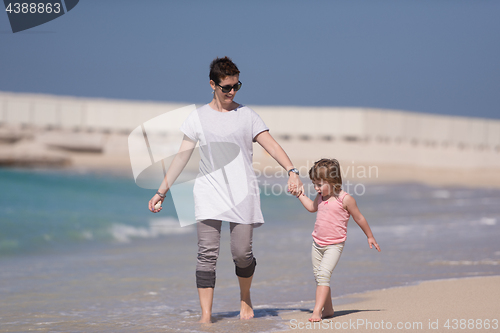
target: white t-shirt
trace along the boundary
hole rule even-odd
[[[261,132],[269,130],[258,114],[248,107],[241,105],[229,112],[220,112],[213,109],[207,104],[191,113],[181,126],[181,131],[191,139],[199,142],[201,158],[199,168],[199,173],[196,179],[194,187],[195,217],[197,221],[212,219],[258,226],[264,222],[260,206],[260,200],[258,184],[252,164],[254,138]]]

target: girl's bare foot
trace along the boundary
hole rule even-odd
[[[322,319],[331,318],[334,316],[334,311],[333,309],[329,311],[327,311],[323,310],[322,315]]]
[[[311,322],[318,322],[322,320],[320,319],[322,319],[320,315],[314,312],[313,312],[312,316],[308,319]]]

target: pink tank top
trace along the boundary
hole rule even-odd
[[[320,246],[325,246],[344,242],[346,240],[347,226],[350,215],[348,211],[343,208],[343,201],[347,193],[343,192],[340,196],[329,201],[323,201],[321,195],[318,202],[318,210],[314,230],[312,234],[314,241]]]

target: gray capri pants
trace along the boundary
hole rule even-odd
[[[340,258],[345,242],[340,243],[331,245],[324,246],[320,246],[313,240],[312,249],[312,258],[313,270],[317,286],[330,286],[330,280],[332,273]]]
[[[214,288],[216,277],[216,264],[219,253],[222,220],[205,220],[197,223],[198,245],[198,252],[196,270],[196,282],[198,288]],[[253,224],[242,224],[230,222],[230,233],[231,251],[235,267],[236,276],[247,278],[252,276],[255,270],[256,262],[252,250]]]

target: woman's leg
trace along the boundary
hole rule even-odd
[[[199,321],[201,323],[211,323],[212,305],[213,304],[214,288],[198,288],[198,291],[201,309],[202,313],[201,317]]]
[[[254,314],[250,294],[250,290],[256,263],[252,250],[253,225],[230,223],[231,243],[231,250],[235,267],[236,274],[238,277],[240,288],[240,299],[241,303],[240,314],[240,319],[248,319],[253,318]]]
[[[240,288],[240,319],[250,319],[254,317],[253,307],[251,301],[250,293],[250,289],[253,277],[253,276],[248,278],[238,277]]]
[[[198,243],[198,253],[196,269],[196,280],[202,313],[200,322],[205,323],[211,322],[212,307],[216,275],[215,271],[217,259],[219,254],[221,225],[221,221],[215,220],[206,220],[197,223]]]

